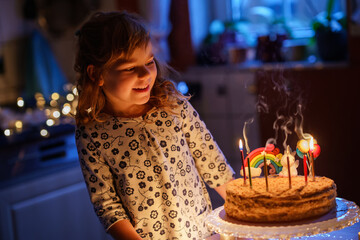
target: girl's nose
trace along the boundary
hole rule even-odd
[[[147,79],[150,75],[150,70],[145,66],[140,68],[139,69],[138,77],[142,79]]]

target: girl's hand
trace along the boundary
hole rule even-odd
[[[116,240],[142,240],[142,239],[135,230],[135,229],[132,225],[129,220],[126,219],[118,221],[109,228],[108,233]]]
[[[218,187],[215,187],[214,189],[225,201],[226,197],[226,187],[227,183],[228,183],[233,180],[235,179],[233,179],[228,182]]]

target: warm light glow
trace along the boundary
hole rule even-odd
[[[5,137],[6,136],[10,136],[12,133],[13,132],[9,129],[5,129],[4,132]]]
[[[310,146],[310,151],[313,152],[314,150],[314,141],[313,137],[311,137],[310,141],[310,145],[309,148]]]
[[[58,104],[59,103],[55,100],[51,100],[50,103],[51,108],[52,107],[56,107]]]
[[[38,108],[43,108],[45,106],[46,102],[44,98],[43,98],[41,94],[38,94],[38,96],[36,98],[37,103],[36,104]]]
[[[41,129],[40,134],[41,136],[45,137],[49,136],[49,132],[45,129]]]
[[[48,119],[46,122],[46,125],[49,126],[53,126],[55,123],[56,122],[52,119]]]
[[[21,129],[23,126],[23,125],[22,121],[18,120],[15,122],[15,126],[17,129]]]
[[[24,101],[22,97],[18,97],[17,100],[17,105],[20,107],[24,107]]]
[[[300,151],[304,153],[307,153],[309,150],[309,142],[307,140],[303,139],[299,141],[297,146]]]
[[[58,118],[61,116],[60,112],[57,110],[52,113],[53,117]]]
[[[37,99],[37,103],[41,105],[44,105],[46,103],[45,99],[40,97],[40,98]]]
[[[77,88],[75,86],[74,89],[72,91],[75,96],[79,95],[78,94]]]
[[[62,113],[65,115],[69,113],[70,113],[71,109],[71,108],[70,104],[67,103],[63,105]]]
[[[43,98],[43,94],[38,92],[36,93],[35,94],[35,99],[39,100],[37,99],[42,98]]]
[[[69,93],[69,95],[68,93],[66,97],[67,101],[71,101],[70,102],[74,100],[75,98],[73,94],[71,93]]]
[[[239,141],[239,149],[242,150],[243,150],[243,146],[241,138]]]
[[[51,114],[51,110],[47,108],[47,109],[44,110],[45,114],[45,115],[49,117]]]
[[[51,99],[54,100],[58,100],[60,97],[61,96],[57,93],[55,92],[51,95]]]

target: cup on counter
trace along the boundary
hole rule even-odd
[[[241,46],[233,45],[229,45],[227,48],[228,59],[228,63],[233,64],[245,62],[247,59],[247,49]]]

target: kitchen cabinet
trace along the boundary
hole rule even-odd
[[[253,123],[248,126],[247,137],[248,137],[250,150],[257,148],[265,144],[261,144],[260,137],[257,109],[257,95],[255,77],[255,72],[248,70],[232,70],[216,67],[214,68],[197,68],[191,69],[183,74],[183,79],[187,84],[190,92],[193,96],[189,101],[199,113],[201,118],[209,129],[231,165],[234,169],[239,178],[239,173],[241,166],[241,161],[238,143],[240,138],[244,141],[243,132],[244,123],[253,118]]]
[[[5,188],[0,189],[0,240],[49,240],[56,240],[79,240],[83,239],[90,240],[112,239],[105,232],[97,218],[90,202],[79,164],[75,162],[73,166],[55,173],[40,177]]]

